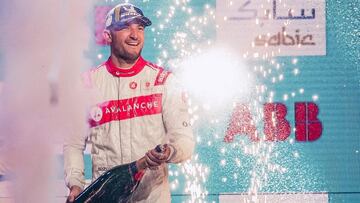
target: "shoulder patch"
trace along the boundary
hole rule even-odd
[[[171,72],[163,69],[161,68],[158,73],[156,78],[154,86],[163,85],[166,81],[167,77],[171,74]]]
[[[147,65],[154,70],[158,72],[155,80],[154,86],[163,85],[166,81],[167,77],[172,73],[169,71],[164,69],[164,68],[157,65],[153,63],[149,62],[147,62]]]

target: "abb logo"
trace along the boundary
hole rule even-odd
[[[317,118],[319,111],[318,106],[312,102],[295,102],[295,137],[297,141],[314,141],[320,138],[322,133],[322,122]],[[265,140],[270,141],[283,141],[287,139],[291,132],[291,127],[289,121],[285,118],[287,114],[287,107],[281,103],[265,103],[263,107],[264,118],[263,121]],[[234,110],[227,129],[224,140],[226,142],[232,142],[235,135],[247,135],[253,141],[258,141],[260,140],[257,134],[253,118],[248,105],[244,104],[238,104]]]

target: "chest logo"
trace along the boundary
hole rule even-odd
[[[136,89],[137,87],[137,83],[133,81],[133,82],[130,83],[129,86],[131,89]]]
[[[95,122],[99,122],[102,119],[103,115],[102,109],[100,107],[96,106],[94,107],[92,107],[90,111],[90,112],[91,120],[92,118]]]

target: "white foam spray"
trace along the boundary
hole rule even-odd
[[[91,35],[90,15],[93,3],[92,1],[50,0],[34,0],[26,3],[22,0],[2,0],[0,4],[2,8],[0,14],[0,32],[1,36],[0,47],[5,75],[0,96],[0,153],[0,164],[5,172],[13,174],[14,185],[12,194],[16,202],[42,203],[55,202],[55,170],[55,146],[62,143],[64,136],[71,136],[74,132],[82,133],[86,130],[85,117],[85,109],[86,97],[81,87],[81,72],[90,66],[84,55],[84,51],[88,49]]]

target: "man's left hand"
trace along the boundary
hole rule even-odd
[[[150,169],[157,169],[157,167],[166,162],[168,159],[170,155],[171,150],[169,146],[168,145],[164,145],[164,152],[158,152],[154,149],[150,150],[146,153],[146,162]]]

